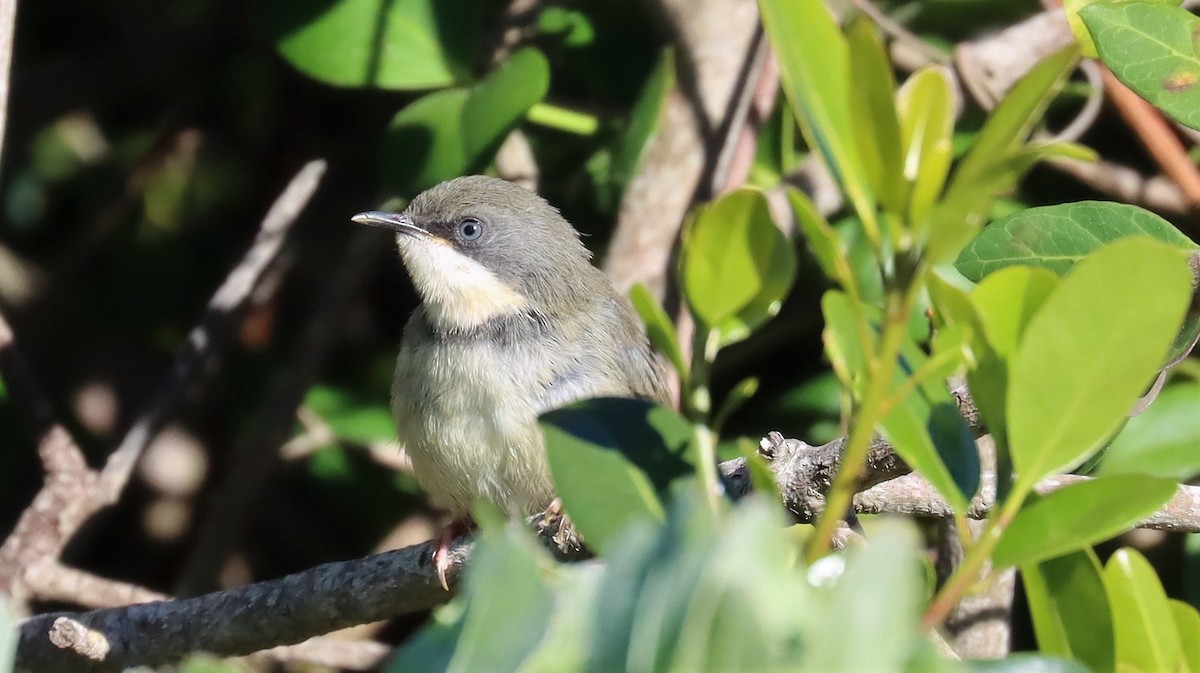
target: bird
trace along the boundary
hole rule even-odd
[[[399,254],[420,300],[403,329],[392,390],[392,406],[399,439],[411,462],[415,477],[432,502],[450,511],[456,523],[444,528],[435,545],[434,562],[440,583],[446,588],[450,541],[470,521],[469,515],[478,498],[489,502],[511,517],[541,512],[556,501],[538,415],[573,402],[594,397],[628,397],[669,405],[670,397],[662,362],[651,346],[636,313],[603,272],[595,267],[578,231],[552,205],[532,191],[498,178],[477,175],[455,178],[432,187],[416,196],[403,212],[368,211],[354,215],[352,221],[394,231]]]

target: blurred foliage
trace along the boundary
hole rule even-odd
[[[1124,417],[1157,369],[1184,354],[1200,325],[1187,311],[1190,238],[1160,216],[1049,179],[1023,180],[1045,158],[1094,159],[1086,146],[1035,140],[1034,131],[1078,103],[1087,90],[1068,78],[1090,44],[1120,79],[1180,122],[1194,127],[1199,67],[1190,14],[1166,2],[1067,2],[1080,44],[1043,60],[990,112],[958,109],[948,71],[935,65],[897,74],[878,29],[851,11],[841,24],[816,0],[760,0],[765,29],[779,60],[783,96],[761,128],[748,185],[699,205],[687,220],[674,276],[696,328],[692,344],[680,343],[674,317],[643,287],[631,300],[682,381],[681,412],[616,399],[582,402],[543,418],[552,470],[566,509],[605,563],[557,566],[524,529],[481,510],[482,535],[459,598],[426,621],[415,615],[385,637],[407,641],[388,670],[1079,670],[1200,670],[1200,543],[1188,542],[1183,588],[1176,591],[1136,551],[1121,548],[1105,564],[1092,549],[1162,504],[1179,481],[1200,474],[1195,422],[1197,368],[1190,364],[1144,416]],[[211,498],[238,481],[239,447],[279,464],[245,523],[231,523],[239,553],[222,571],[222,583],[268,577],[395,543],[418,541],[434,522],[411,475],[382,464],[371,453],[396,437],[387,401],[396,342],[414,299],[394,258],[380,264],[334,322],[338,343],[306,397],[293,442],[309,444],[283,462],[272,447],[245,447],[273,381],[295,364],[295,346],[344,254],[349,214],[399,199],[460,173],[493,171],[493,154],[514,128],[527,137],[547,195],[602,255],[625,189],[639,168],[673,87],[691,83],[687,56],[670,48],[670,32],[644,5],[586,0],[540,5],[521,19],[518,48],[499,49],[501,4],[470,0],[139,1],[110,4],[22,3],[3,176],[0,240],[44,279],[30,298],[0,289],[60,414],[97,461],[145,405],[212,290],[243,251],[272,196],[305,159],[325,156],[332,168],[283,258],[275,294],[250,307],[230,352],[172,422],[198,436],[205,466],[197,493],[162,494],[148,475],[67,554],[71,564],[166,591],[177,585]],[[827,556],[835,515],[798,530],[761,496],[736,505],[721,498],[714,460],[743,455],[760,490],[771,491],[756,439],[772,429],[816,443],[847,435],[847,469],[833,486],[829,510],[840,515],[869,439],[880,430],[961,515],[980,484],[979,456],[943,380],[964,374],[1013,479],[1001,478],[995,513],[954,577],[936,587],[916,534],[902,523],[873,527],[869,546]],[[941,660],[921,624],[939,622],[986,562],[1021,568],[1036,641],[1017,644],[1040,653],[990,664]],[[879,4],[946,55],[958,39],[1021,19],[1041,7],[1032,0],[931,0]],[[22,439],[0,444],[0,531],[10,525],[40,483],[32,434],[0,385],[0,436]],[[810,156],[831,167],[848,207],[827,216],[787,181]],[[1105,118],[1084,140],[1133,164],[1143,160]],[[1098,461],[1098,479],[1039,497],[1034,482]],[[186,503],[183,530],[157,538],[147,523],[160,502]],[[768,206],[767,191],[780,191],[798,226],[785,236]],[[175,669],[191,673],[242,669],[198,658]],[[8,626],[0,620],[0,671]]]

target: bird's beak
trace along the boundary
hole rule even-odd
[[[351,220],[358,223],[391,230],[403,234],[416,237],[427,237],[431,235],[426,230],[414,224],[406,214],[381,211],[367,211],[352,216]]]

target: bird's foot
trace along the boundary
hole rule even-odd
[[[444,590],[449,591],[446,575],[452,564],[450,553],[450,547],[456,538],[473,530],[475,526],[474,521],[468,517],[463,517],[455,520],[441,529],[435,540],[435,547],[433,555],[433,561],[436,574],[440,584]]]

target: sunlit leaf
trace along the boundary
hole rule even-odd
[[[849,91],[851,82],[847,42],[824,3],[813,0],[758,0],[764,27],[776,54],[781,72],[780,82],[809,146],[820,152],[835,177],[858,212],[874,212],[874,199],[869,190],[867,177],[855,151]]]
[[[869,19],[860,17],[853,21],[847,30],[850,66],[855,85],[850,88],[851,101],[849,107],[858,162],[865,174],[872,189],[884,206],[897,213],[903,212],[905,188],[901,154],[901,131],[895,103],[895,82],[890,61],[878,33]]]
[[[1170,386],[1141,414],[1129,420],[1106,450],[1099,469],[1102,474],[1137,473],[1185,480],[1200,473],[1200,406],[1200,383],[1189,382]]]
[[[338,86],[373,86],[386,89],[421,89],[451,85],[467,79],[483,42],[484,6],[479,0],[270,0],[266,12],[279,52],[298,70],[321,81]]]
[[[1102,574],[1111,607],[1115,637],[1117,670],[1175,671],[1182,662],[1182,650],[1172,610],[1155,570],[1143,556],[1133,549],[1122,548],[1111,556]]]
[[[1094,452],[1121,423],[1158,368],[1181,321],[1190,298],[1191,271],[1177,250],[1142,237],[1112,242],[1078,263],[1030,320],[1012,360],[1007,398],[1009,441],[1014,463],[1021,481],[1029,486],[1044,476],[1077,465]]]
[[[764,195],[756,190],[741,188],[698,210],[688,227],[684,240],[680,273],[685,294],[689,306],[702,324],[710,328],[720,328],[733,319],[749,331],[776,313],[795,276],[795,255],[790,243],[774,224]]]
[[[1153,513],[1176,493],[1177,485],[1174,481],[1138,475],[1114,475],[1075,483],[1058,489],[1043,497],[1027,501],[1006,529],[992,557],[998,567],[1034,563],[1059,556],[1111,538]]]
[[[1039,266],[1063,276],[1079,260],[1106,243],[1131,236],[1149,236],[1181,250],[1194,250],[1198,246],[1167,221],[1152,213],[1133,205],[1111,202],[1086,201],[1023,210],[990,225],[963,250],[955,264],[956,268],[971,280],[978,281],[995,270],[1013,265]]]
[[[1112,671],[1115,657],[1112,621],[1099,561],[1089,548],[1056,558],[1021,566],[1021,574],[1040,652],[1083,661],[1094,671]]]
[[[941,194],[949,169],[952,156],[952,136],[954,124],[954,91],[950,74],[942,67],[930,66],[918,70],[906,80],[897,95],[897,106],[901,120],[903,141],[903,175],[909,186],[907,216],[912,227],[922,226],[932,205]]]
[[[1151,2],[1132,2],[1116,5],[1094,4],[1083,9],[1080,14],[1094,40],[1101,59],[1124,84],[1180,123],[1192,128],[1200,128],[1200,56],[1197,52],[1196,35],[1200,30],[1200,18],[1183,8]]]
[[[549,66],[540,52],[527,48],[519,51],[472,89],[450,89],[427,94],[396,114],[389,126],[382,148],[385,181],[394,189],[404,194],[415,194],[442,181],[483,169],[509,131],[520,121],[531,106],[543,98],[548,88]]]

